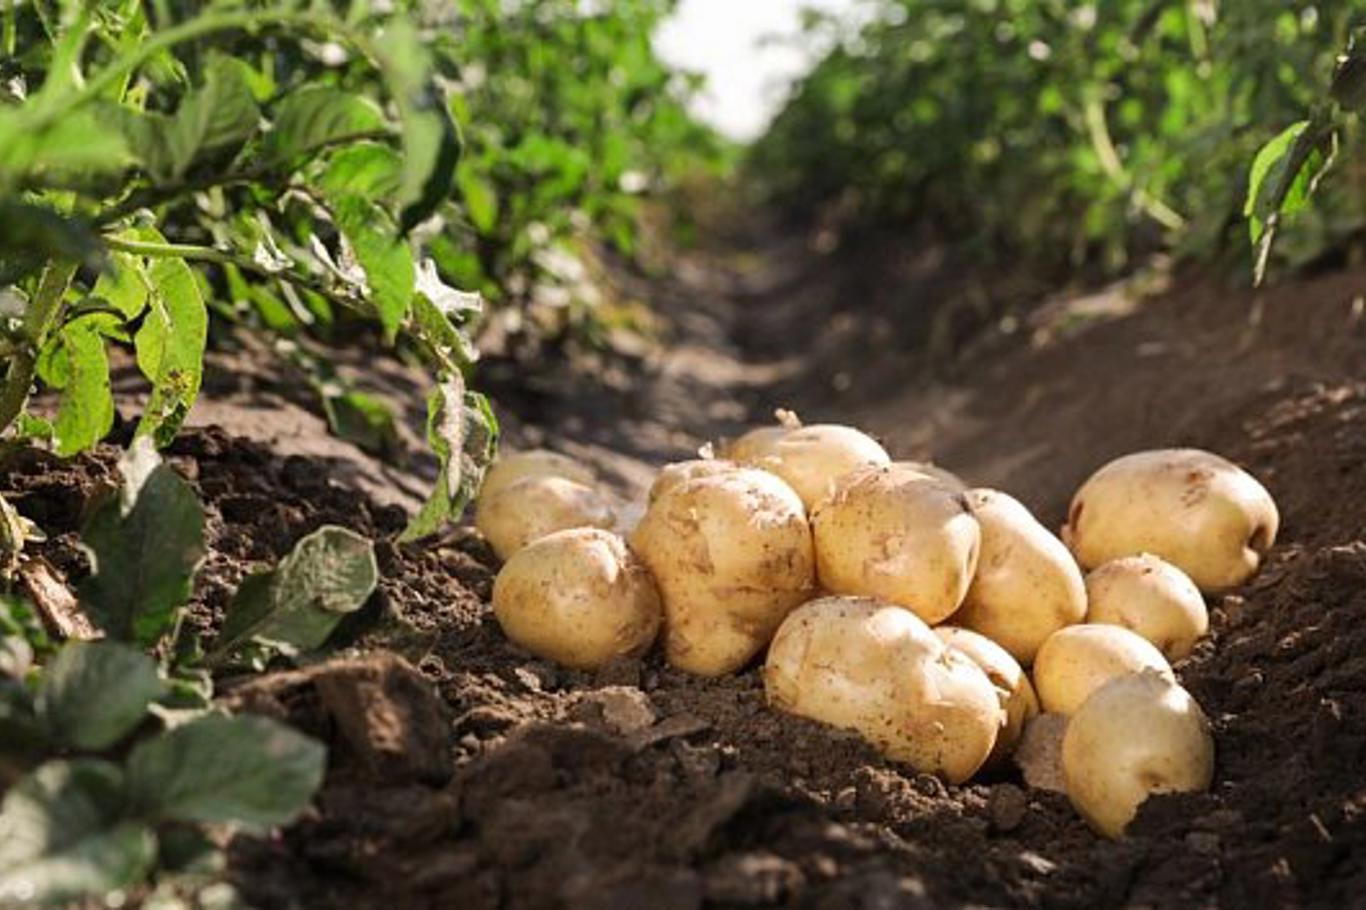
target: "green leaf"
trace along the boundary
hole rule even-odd
[[[106,267],[92,288],[91,295],[107,302],[121,313],[126,321],[131,321],[141,314],[148,301],[150,280],[143,275],[143,268],[137,257],[123,253],[114,253],[110,257]]]
[[[387,125],[379,109],[366,98],[331,86],[307,85],[286,96],[279,104],[275,112],[274,127],[264,142],[263,155],[267,161],[286,162],[300,158],[332,143],[382,130]]]
[[[47,762],[11,788],[0,807],[0,896],[7,901],[15,895],[30,906],[125,888],[141,881],[153,866],[156,849],[155,836],[145,824],[123,819],[124,777],[117,765],[95,759]]]
[[[80,586],[80,600],[95,622],[113,638],[149,647],[155,644],[175,623],[176,612],[189,600],[194,573],[204,553],[204,515],[192,489],[171,469],[160,462],[148,440],[137,440],[119,465],[126,481],[120,496],[108,496],[98,504],[82,532],[82,546],[89,552],[94,573]]]
[[[136,436],[151,436],[158,446],[169,445],[197,398],[202,379],[202,361],[207,340],[208,312],[194,273],[183,260],[176,258],[154,260],[147,272],[151,288],[148,313],[134,340],[139,369],[152,383],[152,392],[136,432]]]
[[[334,200],[334,216],[356,259],[365,273],[371,299],[388,340],[392,341],[407,315],[415,291],[416,273],[412,254],[407,242],[399,236],[386,212],[377,205],[359,196],[347,195]]]
[[[1250,238],[1255,250],[1254,281],[1259,285],[1263,280],[1271,248],[1282,219],[1303,209],[1323,176],[1332,165],[1337,146],[1337,135],[1332,121],[1321,111],[1309,119],[1294,123],[1262,147],[1255,158],[1250,171],[1244,213],[1249,219]]]
[[[371,142],[345,147],[332,155],[320,180],[320,185],[331,199],[351,195],[368,199],[392,199],[399,191],[403,164],[399,154],[387,146]]]
[[[36,711],[54,740],[79,750],[98,751],[112,747],[134,730],[146,716],[149,705],[163,694],[165,688],[158,674],[156,662],[144,653],[117,642],[69,641],[43,669],[35,700]]]
[[[229,608],[215,648],[215,655],[226,655],[252,641],[263,641],[296,652],[313,650],[321,646],[343,617],[360,609],[373,592],[378,582],[378,569],[370,540],[341,527],[325,526],[300,540],[274,571],[251,576],[241,585]]]
[[[60,376],[60,381],[50,383],[62,389],[57,415],[52,425],[57,454],[69,456],[93,447],[107,435],[113,426],[115,411],[111,388],[109,369],[101,323],[108,319],[87,318],[65,324],[49,343],[51,351],[45,355],[52,359],[44,372],[51,377],[53,364],[61,364],[55,375]]]
[[[436,532],[449,520],[459,516],[480,485],[484,472],[496,449],[498,434],[498,424],[485,396],[466,391],[461,375],[456,371],[429,394],[427,435],[429,443],[439,459],[440,467],[435,487],[427,500],[399,538],[400,542],[416,540]]]
[[[0,107],[0,186],[49,178],[79,177],[84,178],[123,171],[130,162],[130,149],[119,131],[110,127],[94,108],[74,110],[43,130],[33,131],[27,128],[20,112]]]
[[[428,217],[450,196],[462,148],[459,132],[433,81],[431,54],[415,27],[405,18],[395,18],[374,43],[385,81],[398,106],[402,128],[403,170],[397,201],[401,208],[400,229],[405,233]]]
[[[257,829],[291,822],[307,805],[323,779],[327,752],[322,744],[278,722],[259,716],[225,716],[211,713],[137,745],[127,760],[128,784],[134,807],[140,812],[171,821],[239,824]]]
[[[381,455],[394,452],[399,440],[394,412],[386,403],[366,393],[354,390],[334,390],[330,384],[322,383],[320,389],[320,398],[331,432],[339,438],[349,441],[366,451]]]
[[[497,223],[499,208],[497,193],[494,185],[476,173],[473,168],[462,164],[457,170],[457,182],[464,204],[465,210],[471,222],[480,233],[486,235],[492,232]]]
[[[477,360],[478,352],[460,325],[482,312],[483,302],[479,295],[460,291],[443,284],[432,260],[424,260],[417,283],[418,293],[413,302],[413,319],[410,328],[429,346],[446,372],[457,372]]]
[[[95,235],[79,222],[68,218],[46,207],[9,200],[0,202],[0,223],[5,227],[0,233],[0,287],[40,270],[50,259],[74,260],[92,268],[99,268],[103,261],[103,249]]]

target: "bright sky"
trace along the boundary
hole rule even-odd
[[[800,31],[800,10],[805,7],[843,14],[852,13],[859,0],[682,0],[674,17],[656,34],[656,46],[664,59],[677,66],[707,74],[709,90],[697,101],[695,114],[732,138],[746,140],[758,137],[783,100],[787,86],[814,62],[796,48],[785,46],[760,46],[760,39],[771,35],[792,36]]]

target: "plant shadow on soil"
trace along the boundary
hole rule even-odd
[[[188,431],[167,455],[205,500],[211,550],[197,586],[193,620],[209,635],[241,577],[280,558],[302,535],[330,522],[374,537],[384,581],[331,660],[219,686],[230,705],[283,717],[330,743],[330,772],[314,811],[277,837],[233,841],[230,874],[253,907],[670,908],[785,906],[808,908],[1055,907],[1343,907],[1361,905],[1366,873],[1366,549],[1360,505],[1366,493],[1366,377],[1354,297],[1363,273],[1322,275],[1255,296],[1189,274],[1133,311],[1051,340],[1000,339],[983,363],[933,380],[894,339],[832,342],[823,327],[843,316],[861,325],[921,305],[899,262],[877,273],[896,291],[842,305],[852,275],[869,288],[868,263],[811,266],[780,245],[771,272],[727,273],[714,257],[684,262],[668,280],[633,278],[685,327],[665,354],[627,367],[635,379],[614,392],[592,392],[583,381],[542,377],[533,409],[511,373],[490,372],[517,444],[573,440],[622,484],[640,486],[652,462],[685,455],[708,436],[736,429],[766,402],[797,405],[814,417],[865,424],[902,457],[934,456],[974,481],[1010,489],[1055,527],[1077,482],[1107,458],[1130,449],[1192,443],[1232,456],[1264,479],[1283,508],[1283,535],[1264,570],[1246,587],[1212,603],[1212,634],[1177,671],[1214,723],[1219,759],[1212,792],[1150,799],[1122,843],[1096,839],[1059,795],[1027,790],[1013,774],[957,788],[884,761],[851,736],[768,711],[756,670],[719,680],[690,679],[652,656],[589,674],[566,671],[517,651],[502,638],[487,609],[495,562],[477,534],[462,528],[416,546],[395,545],[405,514],[337,480],[330,459],[280,451],[212,427]],[[89,497],[114,478],[115,448],[64,461],[28,451],[0,465],[0,489],[50,534],[38,552],[74,583],[88,570],[74,538]],[[757,345],[745,338],[785,338],[810,361],[800,367]],[[842,393],[830,378],[866,366],[871,386]],[[819,325],[821,349],[795,330]]]

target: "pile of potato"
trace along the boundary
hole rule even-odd
[[[478,500],[476,523],[506,562],[494,585],[493,611],[509,639],[537,655],[583,670],[648,651],[662,634],[664,657],[676,668],[709,677],[738,672],[766,651],[762,675],[771,706],[858,733],[887,756],[956,783],[1008,761],[1028,727],[1044,714],[1066,724],[1060,768],[1070,801],[1097,831],[1117,838],[1150,793],[1206,789],[1213,773],[1213,744],[1206,716],[1177,681],[1169,662],[1187,656],[1209,625],[1204,596],[1239,585],[1254,572],[1277,534],[1278,512],[1268,492],[1250,475],[1218,455],[1191,449],[1151,450],[1122,457],[1100,468],[1076,493],[1059,538],[1018,501],[997,489],[972,489],[943,468],[893,460],[875,440],[850,426],[799,424],[787,414],[779,425],[756,429],[720,449],[720,456],[669,465],[660,472],[639,523],[618,536],[609,498],[584,466],[559,454],[537,450],[507,455],[491,468]]]

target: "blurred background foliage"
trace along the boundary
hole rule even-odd
[[[851,31],[838,20],[812,16],[807,40],[835,40],[834,47],[799,84],[767,133],[748,153],[747,167],[768,200],[790,216],[825,219],[848,228],[891,228],[930,223],[943,238],[967,243],[992,260],[1024,260],[1062,275],[1083,267],[1104,276],[1122,272],[1148,253],[1164,248],[1203,258],[1226,257],[1245,269],[1249,253],[1242,213],[1249,166],[1259,147],[1323,97],[1337,55],[1366,7],[1360,0],[1104,0],[867,0],[873,11],[867,24]],[[1344,128],[1336,188],[1300,219],[1277,253],[1290,261],[1306,262],[1352,237],[1364,223],[1359,129],[1354,119]]]

